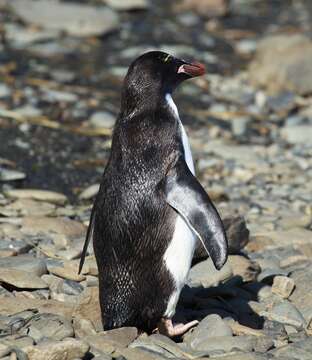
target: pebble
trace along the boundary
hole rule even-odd
[[[9,97],[11,94],[11,90],[6,84],[2,83],[0,83],[0,99],[3,98]]]
[[[11,181],[21,180],[26,178],[26,174],[20,171],[5,169],[0,167],[0,181],[6,182]]]
[[[116,119],[116,117],[112,114],[106,111],[101,111],[93,113],[89,120],[90,125],[95,128],[111,128],[114,126]]]
[[[295,283],[293,279],[283,276],[275,276],[273,282],[272,289],[272,293],[276,294],[280,296],[285,299],[287,299],[291,294],[294,289],[295,285]]]
[[[105,0],[105,3],[114,9],[118,11],[138,10],[144,10],[148,8],[149,4],[147,0],[123,0],[122,2],[117,0]]]
[[[303,144],[312,143],[311,137],[312,135],[312,130],[311,125],[299,125],[297,126],[292,126],[284,127],[281,131],[281,135],[288,143],[293,144]]]
[[[98,183],[96,184],[94,184],[88,187],[81,192],[79,196],[79,199],[84,200],[88,200],[96,196],[99,190],[100,184]]]

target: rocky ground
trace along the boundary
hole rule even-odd
[[[158,359],[289,360],[312,360],[312,344],[312,56],[311,28],[312,6],[308,0],[278,1],[250,0],[183,0],[174,2],[137,0],[99,0],[58,2],[54,0],[0,0],[0,340],[0,359],[116,359],[137,360]],[[99,317],[97,269],[91,248],[81,276],[76,273],[92,204],[109,151],[111,130],[118,110],[121,83],[130,60],[150,48],[158,48],[186,58],[194,58],[207,64],[208,74],[184,84],[174,97],[192,144],[198,177],[217,205],[225,222],[230,243],[229,261],[219,273],[208,260],[197,256],[180,299],[176,320],[200,320],[199,325],[180,339],[171,340],[161,335],[138,335],[136,328],[124,328],[103,333]]]

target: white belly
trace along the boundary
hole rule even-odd
[[[194,251],[197,239],[193,232],[181,216],[177,215],[173,236],[168,248],[165,253],[164,258],[165,263],[174,280],[176,289],[169,299],[166,311],[164,316],[170,318],[174,315],[177,302],[181,291],[186,281],[189,272]],[[179,123],[183,146],[184,150],[185,160],[191,172],[195,175],[194,165],[187,135],[181,121],[180,121],[177,109],[170,95],[167,95],[168,104],[176,116]]]

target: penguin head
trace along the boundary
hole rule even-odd
[[[145,97],[157,94],[164,95],[168,93],[172,93],[180,83],[187,79],[205,74],[205,67],[203,64],[196,62],[190,63],[160,51],[150,51],[137,58],[130,66],[124,82],[124,88],[127,94],[131,96],[132,95],[137,97],[141,95]]]

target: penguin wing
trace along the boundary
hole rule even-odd
[[[221,219],[217,211],[208,195],[189,169],[184,159],[180,158],[172,169],[168,173],[165,179],[165,194],[167,203],[181,215],[200,240],[208,254],[211,258],[215,266],[219,271],[227,260],[228,246],[225,230]]]
[[[91,213],[90,220],[86,235],[86,236],[82,252],[80,260],[78,274],[80,274],[84,263],[88,247],[88,246],[93,235],[94,224],[95,216],[95,209],[96,207],[94,203]]]

